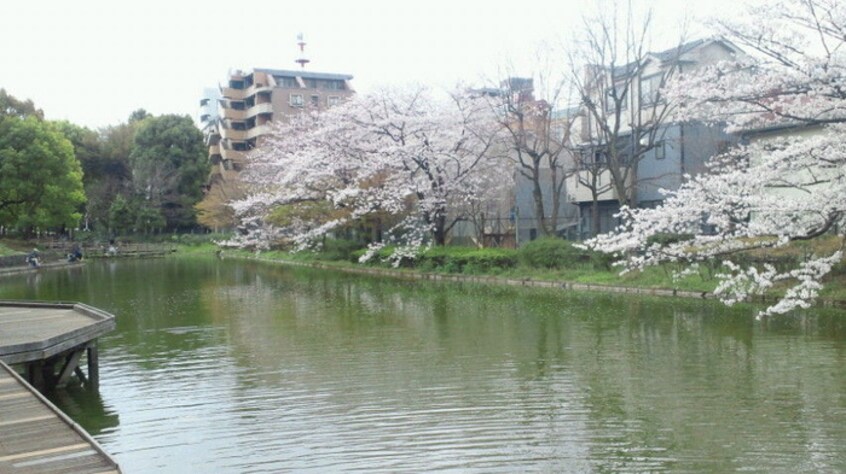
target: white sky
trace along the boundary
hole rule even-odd
[[[50,119],[62,119],[93,128],[121,123],[134,109],[143,108],[154,114],[172,113],[196,115],[202,89],[223,82],[229,69],[258,67],[296,69],[296,33],[304,32],[310,71],[350,73],[357,91],[366,91],[380,85],[398,85],[416,82],[448,87],[459,83],[481,85],[486,80],[495,80],[506,67],[518,75],[531,75],[534,55],[546,44],[559,45],[571,38],[583,12],[595,4],[590,0],[422,0],[414,2],[398,0],[228,0],[154,0],[132,1],[108,0],[13,1],[3,6],[4,20],[0,33],[0,86],[16,97],[32,99]],[[740,1],[720,0],[689,2],[678,0],[643,0],[655,10],[655,50],[674,46],[682,19],[732,15]],[[693,28],[687,35],[690,40],[703,35],[705,30]]]

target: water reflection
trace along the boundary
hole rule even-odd
[[[753,308],[727,309],[701,301],[637,299],[469,285],[436,285],[357,277],[239,262],[165,260],[90,264],[72,272],[45,272],[41,280],[5,279],[0,287],[0,297],[82,300],[118,314],[118,330],[101,342],[101,403],[58,400],[116,456],[126,472],[268,472],[312,470],[420,471],[424,470],[602,472],[758,470],[788,472],[846,470],[846,413],[843,314],[815,311],[756,323]]]
[[[106,406],[100,394],[96,391],[87,389],[81,386],[72,384],[64,388],[55,390],[47,395],[53,403],[61,407],[65,414],[76,420],[85,419],[85,429],[95,438],[102,433],[112,431],[119,426],[119,415]]]

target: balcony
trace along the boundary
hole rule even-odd
[[[229,128],[221,128],[221,134],[224,139],[239,141],[243,141],[247,139],[247,135],[248,131],[244,130],[237,130]]]
[[[221,93],[223,98],[233,99],[238,100],[242,100],[247,97],[245,89],[237,89],[229,87],[221,87]]]
[[[268,134],[270,130],[269,126],[265,125],[260,125],[247,130],[247,139],[251,139]]]
[[[221,114],[222,118],[226,119],[235,120],[245,120],[247,117],[247,110],[239,110],[231,108],[221,108]]]
[[[221,137],[218,128],[213,128],[215,129],[210,129],[208,133],[204,136],[205,145],[209,146],[216,145],[220,142]]]
[[[259,114],[273,114],[273,108],[272,103],[268,102],[266,103],[261,103],[247,109],[246,114],[247,117],[252,117]]]
[[[242,163],[246,162],[246,156],[244,152],[234,150],[226,149],[222,149],[222,158],[229,161]]]
[[[214,145],[209,147],[209,157],[211,158],[215,156],[219,156],[221,153],[221,147],[218,145]]]
[[[262,92],[266,92],[270,93],[272,91],[272,87],[267,83],[263,84],[254,84],[245,89],[244,97],[250,97],[258,93]]]

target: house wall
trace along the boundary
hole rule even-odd
[[[518,245],[528,242],[540,236],[542,232],[538,229],[536,216],[532,182],[529,178],[522,176],[519,172],[515,172],[515,215]],[[576,238],[577,233],[579,210],[578,205],[570,201],[566,183],[561,192],[561,205],[559,209],[557,227],[557,234],[564,237]],[[541,179],[541,186],[544,203],[545,215],[552,216],[552,203],[551,180],[549,170],[542,170]]]
[[[749,143],[765,143],[787,138],[798,139],[810,139],[826,130],[821,126],[794,126],[764,131],[750,131],[745,134],[744,140]],[[830,179],[840,173],[834,170],[808,169],[797,170],[791,178],[793,183],[812,183],[821,179]],[[790,199],[798,199],[806,197],[806,191],[793,188],[781,187],[768,189],[769,193],[776,196],[783,196]],[[828,183],[802,185],[803,188],[812,189],[825,189]]]
[[[648,203],[663,200],[665,196],[660,189],[677,190],[684,180],[684,175],[696,175],[707,171],[706,164],[708,160],[738,142],[738,136],[726,134],[721,126],[700,124],[696,124],[673,124],[666,128],[663,141],[663,158],[659,158],[661,155],[659,149],[652,149],[639,164],[638,175],[638,203]]]
[[[599,233],[606,233],[612,231],[619,223],[619,219],[614,216],[620,211],[618,201],[603,201],[598,203],[599,225]],[[591,232],[593,210],[592,203],[580,203],[580,217],[578,229],[578,240],[585,240],[595,235]]]

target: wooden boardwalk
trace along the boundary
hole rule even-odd
[[[115,328],[114,316],[83,304],[0,301],[0,473],[53,473],[57,474],[72,473],[87,474],[120,472],[117,464],[86,432],[43,397],[35,388],[51,388],[65,385],[75,373],[89,387],[97,388],[99,376],[96,339]],[[6,364],[18,364],[24,369],[24,379]],[[80,361],[85,356],[87,360],[87,375],[81,370]]]
[[[74,373],[95,388],[99,382],[98,359],[96,339],[114,329],[115,323],[112,315],[83,304],[0,301],[0,360],[9,364],[24,364],[27,381],[39,388],[48,388],[64,385]],[[79,367],[80,359],[87,353],[88,371],[87,377]]]
[[[89,435],[29,385],[4,363],[0,362],[0,472],[10,474],[51,473],[100,474],[120,472],[118,465]]]

